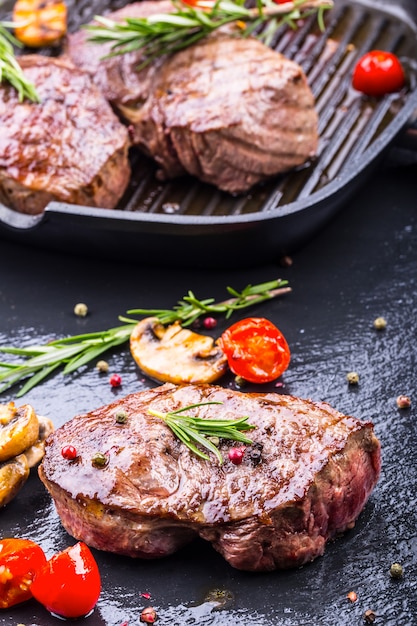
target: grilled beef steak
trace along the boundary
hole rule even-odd
[[[141,60],[139,52],[103,60],[107,48],[87,41],[88,35],[85,30],[69,37],[68,52],[73,61],[91,73],[105,95],[132,128],[132,141],[159,164],[161,178],[173,178],[187,173],[230,193],[243,193],[259,182],[305,163],[316,154],[318,141],[318,120],[313,96],[301,67],[253,38],[241,38],[228,31],[205,38],[195,45],[155,62],[138,73],[136,69]],[[117,21],[130,17],[146,16],[153,12],[167,12],[167,1],[134,3],[108,16]]]
[[[171,554],[198,536],[210,541],[233,567],[244,570],[263,571],[300,566],[323,554],[327,541],[353,526],[378,480],[380,469],[380,445],[371,423],[342,415],[328,405],[277,394],[244,393],[209,385],[165,385],[130,395],[109,405],[74,418],[59,428],[48,438],[45,455],[39,470],[40,477],[51,495],[64,526],[71,535],[93,547],[133,557],[154,558]],[[176,438],[164,421],[149,414],[149,409],[166,412],[203,402],[223,403],[190,409],[189,413],[208,419],[222,417],[230,419],[246,416],[256,428],[248,433],[254,443],[247,447],[241,465],[233,464],[227,456],[231,441],[219,442],[224,461],[221,466],[213,454],[209,461],[200,458]],[[65,460],[60,452],[66,443],[76,447],[77,459]],[[105,466],[95,466],[93,460],[98,451],[107,459]]]
[[[81,205],[114,208],[127,186],[130,176],[128,156],[129,139],[127,130],[114,113],[105,98],[86,72],[72,66],[67,60],[50,58],[34,54],[20,57],[19,62],[27,78],[34,84],[41,99],[39,104],[26,100],[19,102],[16,90],[5,84],[0,85],[0,201],[20,212],[31,214],[40,214],[47,204],[53,200]]]

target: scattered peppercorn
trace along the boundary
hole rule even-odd
[[[352,603],[357,601],[357,595],[355,591],[351,591],[347,593],[347,599],[352,602]]]
[[[141,597],[142,597],[149,600],[151,597],[151,593],[146,591],[147,592],[142,592],[140,593]]]
[[[84,303],[77,303],[74,308],[74,313],[76,316],[83,317],[87,316],[88,312],[88,308],[86,304]]]
[[[351,385],[355,385],[359,383],[359,374],[356,372],[349,372],[346,377],[349,384]]]
[[[283,256],[280,260],[280,266],[283,267],[289,268],[290,267],[293,265],[293,260],[290,256],[286,255],[287,256]]]
[[[140,621],[151,624],[155,622],[157,619],[157,614],[154,608],[152,607],[146,607],[142,612],[140,616]]]
[[[124,411],[118,411],[116,414],[115,418],[117,423],[122,424],[126,423],[128,416],[126,412]]]
[[[396,402],[398,408],[403,409],[410,408],[411,404],[411,398],[405,395],[401,395],[397,397]]]
[[[118,387],[122,384],[122,380],[121,376],[117,374],[113,374],[110,378],[109,381],[111,386],[114,387]]]
[[[235,377],[234,381],[237,387],[243,387],[247,385],[248,381],[241,376],[239,376],[239,375]]]
[[[104,360],[99,360],[96,365],[96,369],[101,373],[107,373],[109,369],[109,364]]]
[[[392,578],[397,579],[402,578],[403,574],[403,569],[400,563],[393,563],[390,568],[390,574]]]
[[[373,325],[376,330],[383,330],[386,328],[387,324],[386,319],[382,317],[378,317],[374,320]]]
[[[367,609],[369,610],[366,610],[363,617],[364,617],[364,619],[365,623],[369,624],[373,624],[375,622],[376,618],[376,614],[371,609]]]
[[[243,458],[245,450],[245,449],[244,445],[240,447],[233,447],[229,449],[228,455],[229,459],[233,464],[238,465],[242,463]]]
[[[262,460],[262,456],[263,444],[256,442],[255,442],[249,446],[246,450],[246,454],[254,466],[258,465],[261,461]]]
[[[101,468],[105,467],[108,463],[108,456],[100,452],[96,452],[93,456],[91,461],[93,466],[97,468]]]
[[[72,460],[76,458],[77,456],[77,452],[75,447],[71,445],[65,445],[61,450],[61,454],[64,458],[68,460]]]
[[[203,321],[203,327],[208,330],[214,329],[217,325],[217,320],[213,317],[205,317]]]

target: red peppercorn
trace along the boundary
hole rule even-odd
[[[122,381],[122,380],[121,376],[117,374],[113,374],[110,378],[109,381],[111,386],[114,387],[118,387],[121,385]]]
[[[204,317],[203,324],[204,328],[208,330],[214,329],[217,325],[217,320],[213,317],[206,317],[205,319]]]
[[[243,458],[245,450],[245,449],[244,445],[240,447],[233,447],[229,449],[228,455],[229,459],[233,464],[238,465],[242,463]]]
[[[61,451],[61,454],[64,458],[68,460],[72,460],[76,458],[77,454],[76,448],[74,446],[70,445],[64,445]]]
[[[152,624],[156,621],[157,617],[156,610],[152,608],[154,607],[148,607],[144,609],[143,610],[139,619],[143,622]]]

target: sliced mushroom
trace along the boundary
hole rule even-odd
[[[24,455],[26,456],[29,468],[31,468],[38,464],[42,459],[44,455],[45,447],[45,441],[49,435],[53,432],[54,428],[53,423],[50,419],[42,416],[38,416],[39,426],[39,434],[37,442],[24,451]]]
[[[18,408],[13,401],[5,405],[0,405],[0,463],[18,455],[31,446],[36,443],[39,437],[39,422],[36,414],[33,408],[29,405],[24,405]]]
[[[1,464],[0,465],[0,507],[2,507],[9,503],[17,494],[25,483],[30,474],[30,470],[26,456],[21,454]]]
[[[156,317],[150,317],[142,320],[138,323],[131,334],[130,343],[131,354],[141,370],[151,378],[162,382],[183,383],[210,383],[220,378],[227,371],[227,359],[222,350],[211,337],[196,333],[188,329],[182,328],[179,322],[166,327],[160,323]]]

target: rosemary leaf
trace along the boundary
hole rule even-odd
[[[210,451],[217,457],[219,464],[223,464],[223,458],[217,446],[211,441],[210,437],[213,437],[251,444],[252,440],[244,435],[242,431],[252,430],[256,427],[248,422],[249,417],[245,416],[237,419],[206,419],[184,414],[184,412],[214,404],[223,404],[219,402],[208,401],[189,405],[176,410],[165,413],[151,409],[148,409],[149,414],[163,420],[172,431],[177,438],[196,454],[207,461],[209,457],[193,444],[193,441]]]
[[[237,28],[235,33],[241,36],[249,36],[262,25],[270,21],[270,25],[256,35],[267,44],[271,42],[274,31],[282,24],[286,24],[293,28],[297,28],[297,21],[312,14],[317,14],[319,27],[324,30],[324,11],[333,7],[333,0],[296,0],[282,4],[276,3],[270,0],[257,0],[256,7],[250,9],[244,6],[244,0],[219,0],[206,10],[173,0],[173,11],[141,18],[128,18],[123,22],[116,22],[101,16],[95,16],[95,23],[84,26],[89,32],[89,41],[99,44],[112,42],[111,50],[105,57],[125,54],[134,50],[142,50],[143,61],[137,68],[141,69],[157,57],[175,52],[185,48],[225,25],[235,22],[243,22],[247,24],[247,28]]]
[[[26,77],[16,58],[13,46],[21,47],[20,43],[7,28],[13,28],[13,23],[0,21],[0,83],[5,82],[9,83],[18,93],[19,102],[21,102],[26,98],[36,103],[41,102],[35,87]]]

